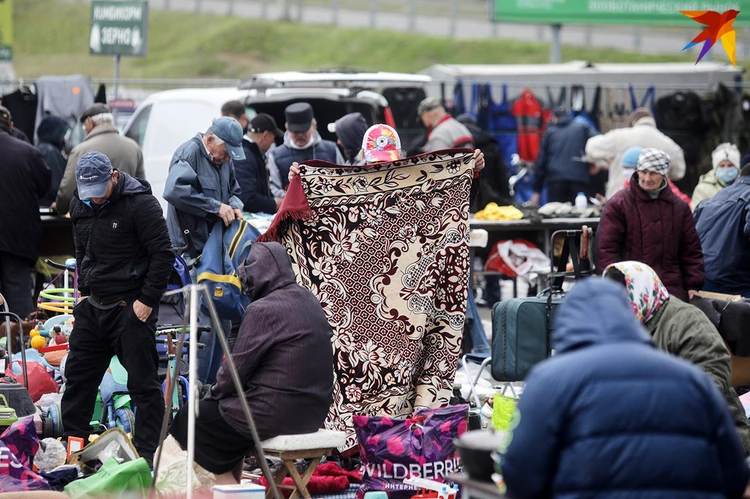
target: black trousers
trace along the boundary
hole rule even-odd
[[[561,181],[557,182],[548,182],[548,202],[559,202],[563,203],[567,202],[574,203],[576,197],[579,192],[588,193],[589,187],[588,183],[568,181]]]
[[[66,386],[61,405],[65,440],[70,436],[82,437],[87,440],[99,385],[109,365],[112,356],[116,355],[128,373],[128,390],[136,409],[134,444],[139,454],[150,462],[157,446],[165,408],[158,372],[158,355],[156,349],[155,333],[158,308],[154,309],[148,320],[144,323],[133,312],[134,299],[129,299],[108,310],[97,309],[86,300],[76,306],[73,312],[75,323],[69,342],[70,348],[65,368]]]

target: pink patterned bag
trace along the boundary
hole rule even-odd
[[[408,499],[417,493],[417,488],[402,483],[404,479],[415,477],[441,481],[445,475],[460,471],[461,465],[454,441],[467,430],[468,405],[458,405],[445,408],[422,410],[405,419],[382,417],[355,416],[354,421],[359,442],[363,481],[357,496],[360,499],[369,491],[386,491],[391,499]]]

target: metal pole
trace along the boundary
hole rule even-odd
[[[584,27],[584,38],[585,44],[588,48],[592,46],[592,28],[589,24]]]
[[[297,21],[298,23],[302,23],[303,17],[303,13],[302,0],[298,0],[297,3]]]
[[[187,468],[187,499],[192,499],[193,495],[193,474],[195,443],[195,420],[197,416],[197,403],[198,399],[197,386],[197,337],[195,333],[198,329],[198,312],[199,300],[198,285],[192,284],[190,288],[190,323],[191,339],[189,343],[189,382],[190,392],[188,402],[188,414],[187,451],[188,455]]]
[[[561,24],[552,24],[551,27],[551,45],[550,58],[552,64],[558,64],[562,62],[561,45]]]
[[[408,12],[409,20],[409,32],[416,32],[417,16],[417,0],[409,0]]]
[[[370,0],[370,28],[372,29],[376,29],[376,20],[377,4],[377,0]]]
[[[636,26],[633,33],[634,33],[634,49],[636,52],[640,52],[642,47],[642,29],[640,26]]]
[[[262,3],[262,17],[263,19],[267,19],[268,17],[268,0],[263,0]]]
[[[234,8],[235,0],[229,0],[228,7],[228,14],[229,16],[233,16],[234,14]]]
[[[340,4],[339,0],[332,0],[332,23],[334,26],[338,26],[339,22],[339,8]]]
[[[292,0],[281,0],[282,2],[282,15],[281,20],[287,22],[291,21],[290,6],[290,1]]]
[[[114,61],[114,83],[113,98],[116,99],[118,98],[118,90],[120,75],[120,66],[121,54],[116,54]]]
[[[202,0],[196,0],[195,11],[196,13],[200,13],[201,12],[201,8]]]
[[[456,1],[451,1],[450,8],[450,18],[451,16],[450,25],[450,31],[449,36],[453,39],[456,35],[457,30],[458,12],[458,7]]]

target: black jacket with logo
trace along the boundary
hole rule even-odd
[[[136,297],[147,306],[155,307],[165,290],[174,264],[174,254],[161,207],[151,192],[150,185],[145,181],[120,172],[118,184],[108,202],[98,206],[80,200],[77,190],[71,203],[70,214],[74,229],[75,241],[75,255],[79,272],[79,291],[83,296],[92,295],[105,305],[122,300]]]

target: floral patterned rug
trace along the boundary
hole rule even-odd
[[[438,152],[367,167],[342,167],[316,161],[301,166],[301,176],[293,181],[281,211],[264,239],[277,239],[289,249],[298,282],[312,291],[319,299],[332,327],[335,369],[334,398],[325,427],[348,432],[346,450],[357,445],[353,421],[354,414],[400,416],[412,413],[414,405],[432,407],[447,405],[450,397],[462,341],[469,270],[469,198],[474,163],[472,154],[464,149]]]

